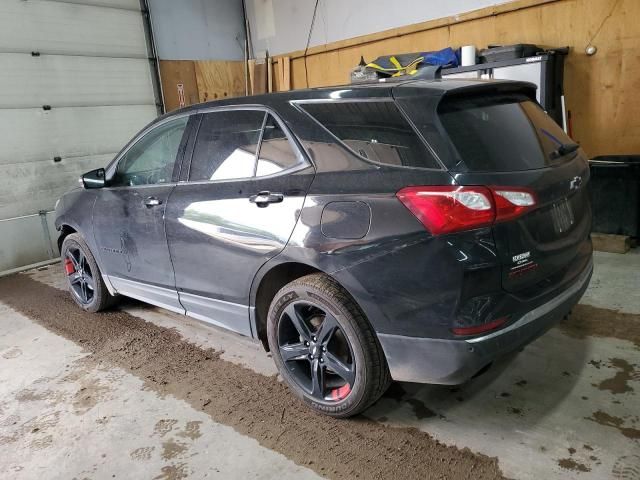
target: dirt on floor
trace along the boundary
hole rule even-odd
[[[0,301],[52,331],[80,345],[92,354],[85,361],[115,365],[141,378],[147,387],[162,395],[170,394],[209,414],[214,421],[233,427],[237,431],[255,439],[261,444],[326,477],[338,479],[397,479],[410,478],[433,479],[503,479],[496,459],[440,443],[427,434],[416,429],[385,426],[361,417],[345,420],[337,420],[316,414],[300,403],[277,378],[264,376],[220,358],[220,352],[202,349],[185,341],[178,333],[117,310],[96,314],[88,314],[77,307],[67,293],[38,282],[25,275],[16,275],[0,279]],[[163,455],[171,456],[180,445],[163,445]]]
[[[636,346],[640,347],[640,315],[620,312],[582,304],[578,304],[573,309],[571,314],[559,324],[560,329],[566,334],[575,338],[583,339],[587,336],[607,337],[616,338],[633,342]]]

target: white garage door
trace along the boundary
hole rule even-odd
[[[0,0],[0,273],[44,261],[57,255],[51,211],[57,198],[75,183],[81,173],[107,164],[131,136],[157,115],[152,72],[139,0]]]

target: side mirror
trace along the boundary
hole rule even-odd
[[[105,168],[99,168],[86,173],[81,177],[82,184],[85,189],[92,189],[101,188],[105,186]]]

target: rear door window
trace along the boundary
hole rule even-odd
[[[189,181],[210,181],[249,178],[254,176],[256,165],[257,150],[266,113],[262,111],[252,110],[227,110],[208,113],[203,116],[199,129],[189,172]]]
[[[355,102],[334,102],[302,103],[300,107],[336,137],[352,151],[366,160],[378,163],[397,166],[439,169],[441,168],[417,133],[399,110],[393,101],[359,101]]]
[[[460,165],[464,164],[467,170],[476,172],[517,171],[539,169],[572,158],[572,155],[558,156],[556,151],[561,145],[574,143],[554,121],[535,103],[524,96],[516,95],[500,96],[486,95],[467,97],[445,97],[438,108],[438,118],[458,157],[456,166],[452,170],[461,170]]]

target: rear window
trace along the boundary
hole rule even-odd
[[[418,135],[392,101],[361,101],[357,102],[334,102],[301,104],[302,108],[350,149],[362,158],[373,162],[397,166],[425,168],[441,168]]]
[[[458,155],[458,163],[464,163],[469,171],[515,171],[539,169],[572,157],[559,158],[554,153],[560,145],[574,143],[554,121],[535,103],[524,96],[516,95],[507,96],[463,97],[445,98],[438,108],[438,116],[446,134]]]

